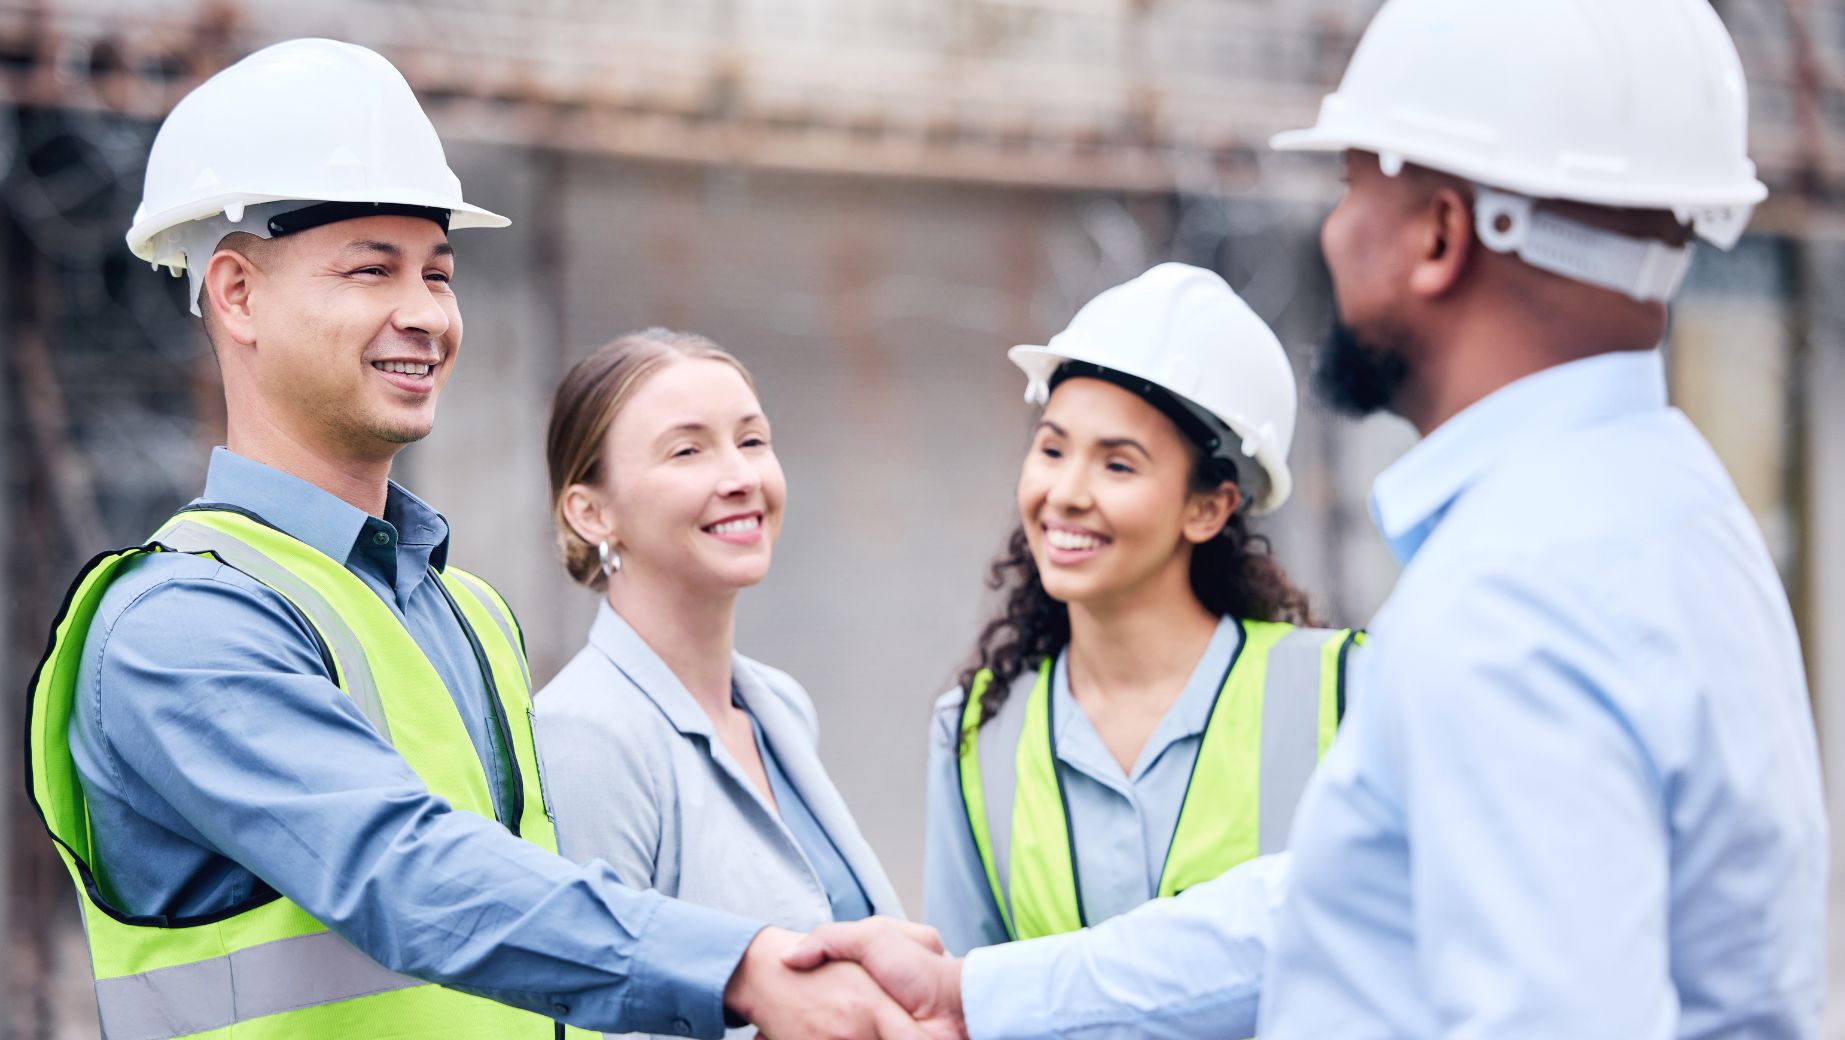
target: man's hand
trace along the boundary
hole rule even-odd
[[[764,1037],[784,1040],[940,1040],[922,1028],[857,965],[846,963],[823,964],[815,970],[797,970],[784,964],[784,957],[801,937],[781,929],[765,928],[750,944],[725,990],[725,1006],[755,1025]]]
[[[788,967],[810,970],[841,961],[857,962],[887,992],[909,1011],[935,1040],[957,1040],[966,1036],[961,1003],[961,960],[945,956],[938,936],[933,929],[879,917],[857,922],[823,925],[788,951],[782,961]]]

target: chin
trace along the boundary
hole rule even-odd
[[[1080,602],[1092,595],[1094,590],[1092,581],[1076,578],[1053,571],[1040,570],[1041,582],[1047,595],[1053,599],[1066,604]]]
[[[433,430],[433,417],[420,417],[415,419],[401,420],[397,422],[376,422],[370,425],[372,434],[380,440],[393,444],[406,445],[418,442],[428,436]]]
[[[761,583],[768,575],[770,569],[766,558],[758,564],[753,561],[740,565],[733,563],[728,566],[713,567],[709,573],[710,584],[716,588],[733,591],[749,588]]]

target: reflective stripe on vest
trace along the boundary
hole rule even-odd
[[[338,683],[431,790],[459,810],[494,817],[486,776],[454,701],[427,658],[388,606],[343,565],[251,516],[206,508],[180,513],[149,544],[99,556],[79,576],[53,628],[52,644],[34,677],[29,715],[30,793],[81,895],[103,1031],[108,1040],[141,1040],[185,1036],[260,1038],[386,1035],[394,1037],[554,1037],[560,1028],[547,1018],[392,972],[331,933],[297,906],[280,897],[218,915],[187,919],[132,916],[108,904],[96,882],[89,816],[67,738],[83,642],[108,585],[127,563],[149,553],[179,551],[211,556],[261,582],[288,600],[317,635]],[[484,581],[450,567],[438,575],[473,643],[507,724],[520,785],[540,795],[532,741],[528,671],[512,613]],[[526,839],[555,853],[555,837],[541,797],[533,796],[510,824]]]
[[[1330,745],[1342,712],[1345,655],[1363,636],[1356,631],[1301,628],[1283,623],[1240,621],[1241,638],[1208,717],[1157,889],[1158,897],[1171,896],[1253,857],[1285,848],[1295,808],[1314,767]],[[965,813],[997,908],[1008,935],[1016,940],[1073,931],[1091,923],[1083,907],[1073,828],[1056,763],[1051,679],[1053,660],[1047,658],[1034,677],[1021,677],[993,719],[980,726],[980,706],[992,679],[988,672],[977,676],[962,711],[959,773]]]
[[[111,1040],[145,1040],[201,1033],[307,1006],[347,1000],[419,985],[420,981],[388,970],[334,934],[322,931],[237,950],[226,956],[96,981],[102,1033]]]

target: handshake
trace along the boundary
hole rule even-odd
[[[775,928],[764,929],[748,947],[724,994],[726,1006],[754,1024],[763,1036],[783,1040],[956,1040],[966,1037],[961,1005],[961,959],[948,957],[933,927],[874,916],[862,921],[824,925],[805,936]]]

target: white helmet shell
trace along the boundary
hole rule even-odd
[[[1258,473],[1240,470],[1252,513],[1266,513],[1282,505],[1292,489],[1287,459],[1296,421],[1297,391],[1293,369],[1277,336],[1216,273],[1181,263],[1164,263],[1121,285],[1106,290],[1083,306],[1065,329],[1044,345],[1015,345],[1007,356],[1029,376],[1027,399],[1045,402],[1053,373],[1067,361],[1085,362],[1144,380],[1171,393],[1209,425],[1228,430],[1216,454],[1233,461],[1254,460]]]
[[[158,131],[147,162],[143,197],[126,241],[140,259],[179,271],[188,265],[186,224],[210,218],[241,225],[248,206],[285,201],[391,203],[449,211],[449,228],[506,226],[507,218],[466,203],[435,131],[403,76],[383,57],[365,47],[324,39],[296,39],[261,49],[206,80],[178,103]]]
[[[1747,89],[1735,45],[1707,0],[1388,0],[1368,25],[1337,91],[1325,98],[1314,127],[1278,134],[1270,143],[1279,150],[1364,151],[1379,154],[1387,171],[1403,160],[1528,197],[1564,199],[1606,206],[1671,210],[1721,249],[1732,246],[1766,190],[1747,156]]]

